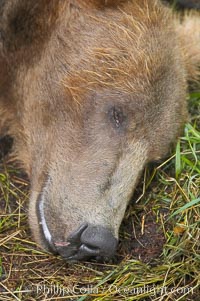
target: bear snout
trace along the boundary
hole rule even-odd
[[[67,242],[55,242],[54,245],[56,249],[58,254],[68,261],[76,261],[85,260],[89,259],[94,258],[100,261],[105,258],[111,258],[115,253],[117,245],[117,240],[114,236],[110,230],[104,227],[90,224],[83,224],[75,231],[68,237]]]

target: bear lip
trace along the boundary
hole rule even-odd
[[[42,193],[39,200],[38,207],[39,214],[40,220],[39,224],[40,224],[43,231],[44,236],[46,240],[50,245],[52,241],[52,237],[46,222],[44,212],[44,197],[43,193]]]
[[[41,192],[38,197],[37,202],[37,212],[38,220],[40,228],[41,234],[43,237],[43,242],[48,250],[53,253],[57,255],[57,251],[52,241],[52,236],[49,229],[45,218],[44,209],[45,191],[46,185],[47,187],[49,180],[50,182],[50,178],[48,178]]]

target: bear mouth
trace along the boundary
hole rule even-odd
[[[74,262],[93,259],[99,261],[101,261],[106,258],[111,258],[115,253],[118,242],[118,239],[114,235],[112,229],[104,225],[100,224],[94,224],[87,221],[82,221],[84,222],[77,226],[77,228],[70,233],[66,238],[61,235],[55,235],[55,230],[51,231],[51,215],[46,211],[48,208],[48,198],[49,194],[48,192],[49,188],[53,183],[52,178],[48,175],[43,185],[40,193],[36,197],[36,210],[37,220],[39,228],[39,233],[41,244],[45,249],[55,255],[59,255],[67,261]],[[62,232],[62,225],[57,226]],[[60,219],[59,215],[57,219]]]
[[[87,224],[84,224],[80,227],[72,240],[54,242],[46,220],[45,215],[45,206],[46,194],[46,190],[51,181],[50,176],[48,176],[38,197],[36,205],[38,222],[39,226],[41,239],[45,249],[55,255],[60,255],[64,259],[71,262],[75,262],[79,261],[83,259],[90,258],[90,254],[91,252],[94,256],[94,252],[97,257],[99,254],[98,250],[94,250],[93,248],[89,248],[83,244],[81,244],[79,238],[84,230],[87,228]]]
[[[37,215],[39,227],[40,235],[44,248],[48,251],[55,255],[59,255],[65,260],[71,262],[75,262],[89,260],[93,259],[94,260],[100,262],[113,256],[115,252],[117,245],[117,240],[109,229],[105,228],[104,227],[86,223],[86,222],[80,226],[64,240],[59,241],[53,239],[52,235],[49,228],[45,217],[45,213],[46,187],[48,187],[47,181],[37,199]],[[90,237],[94,238],[92,242],[90,239]],[[48,182],[50,181],[48,178]]]
[[[97,247],[91,246],[88,244],[81,241],[81,237],[84,232],[88,228],[88,224],[84,223],[74,233],[68,237],[66,241],[59,241],[53,242],[52,236],[48,227],[45,217],[44,210],[45,193],[43,190],[38,197],[37,204],[38,220],[40,229],[40,233],[45,247],[48,251],[55,255],[60,255],[64,259],[69,262],[76,262],[84,260],[89,260],[93,259],[99,262],[103,261],[106,257],[108,258],[111,256],[106,256],[99,251],[101,250]],[[115,250],[117,243],[117,239],[113,244],[113,250]]]

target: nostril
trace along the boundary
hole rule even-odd
[[[100,249],[97,247],[95,247],[89,244],[85,245],[87,244],[83,244],[80,246],[84,246],[91,250],[94,250],[92,251],[97,252],[98,250],[98,253]]]
[[[109,229],[99,226],[95,226],[89,225],[82,234],[81,236],[81,240],[82,244],[86,246],[89,250],[93,250],[95,254],[97,253],[102,256],[106,256],[109,257],[113,255],[115,253],[117,245],[117,240]]]
[[[83,243],[79,249],[81,252],[82,253],[86,255],[87,256],[96,256],[100,254],[100,250],[101,249],[97,248],[84,244]]]
[[[80,244],[81,238],[81,236],[84,231],[88,226],[89,225],[85,223],[82,225],[75,231],[69,236],[68,237],[68,242],[75,244]]]

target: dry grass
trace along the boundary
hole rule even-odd
[[[190,123],[185,126],[185,135],[180,139],[174,152],[166,161],[159,166],[149,168],[145,171],[143,184],[135,194],[134,199],[143,194],[135,205],[133,201],[127,210],[120,232],[121,239],[115,263],[105,264],[90,263],[68,264],[61,259],[41,251],[31,239],[27,219],[27,203],[29,191],[29,184],[26,178],[18,168],[17,164],[5,159],[0,161],[0,297],[0,301],[23,300],[76,300],[80,301],[87,300],[173,300],[198,301],[200,294],[200,197],[199,189],[200,183],[200,93],[193,93],[190,100],[192,117]]]

